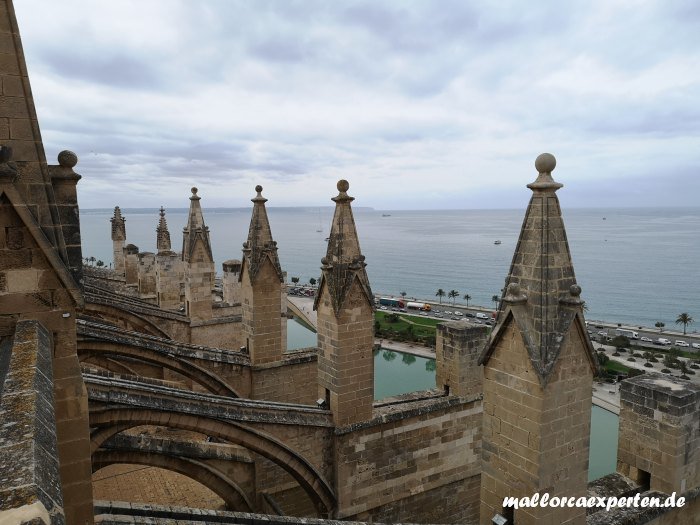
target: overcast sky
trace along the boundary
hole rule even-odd
[[[187,207],[190,186],[199,186],[203,206],[249,206],[255,184],[263,184],[270,206],[330,205],[338,178],[349,179],[355,204],[383,209],[504,208],[525,206],[530,194],[524,185],[535,179],[534,158],[548,150],[559,159],[553,177],[566,186],[558,193],[563,204],[570,206],[700,206],[700,4],[697,0],[495,1],[192,0],[14,0],[46,152],[50,164],[62,148],[78,153],[82,207]]]

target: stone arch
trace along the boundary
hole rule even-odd
[[[84,359],[80,359],[80,362],[92,365],[104,370],[118,374],[123,374],[135,376],[139,376],[136,372],[126,364],[115,359],[112,359],[106,356],[100,355],[89,355]]]
[[[152,466],[179,473],[205,486],[222,498],[229,510],[235,510],[253,512],[254,508],[250,500],[240,486],[219,470],[203,462],[192,459],[135,450],[123,450],[101,449],[92,454],[92,466],[93,474],[106,466],[114,464],[135,464]]]
[[[235,422],[219,420],[191,414],[136,408],[107,408],[90,411],[90,426],[94,429],[91,436],[92,451],[98,450],[106,440],[119,432],[132,427],[143,425],[154,425],[198,432],[242,446],[270,460],[291,475],[313,501],[322,517],[330,517],[336,508],[336,497],[330,485],[309,461],[275,438],[267,434]]]
[[[144,317],[129,311],[113,306],[95,303],[86,301],[83,310],[88,315],[102,319],[115,325],[141,332],[150,335],[167,339],[171,339],[170,335],[155,323]]]
[[[186,360],[170,355],[161,354],[149,349],[123,343],[89,340],[78,340],[77,351],[79,360],[83,361],[97,356],[114,357],[126,357],[172,370],[192,380],[213,394],[230,397],[240,397],[236,390],[214,373]]]

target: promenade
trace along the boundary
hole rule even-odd
[[[620,400],[619,384],[601,383],[595,382],[593,388],[592,399],[593,404],[619,415]],[[644,367],[645,359],[638,358],[633,362],[627,361],[632,355],[626,352],[618,356],[612,356],[616,349],[612,346],[600,344],[594,341],[594,348],[598,351],[604,351],[610,359],[630,368],[638,369],[647,373],[652,372],[662,373],[663,363],[652,363],[652,367]],[[306,324],[315,330],[317,323],[316,313],[313,309],[313,297],[288,296],[288,303],[291,311]],[[377,338],[374,342],[384,348],[425,358],[435,358],[435,353],[432,348],[410,343],[400,342]],[[603,325],[607,328],[617,328],[616,324],[591,321],[589,325]],[[690,381],[696,384],[700,384],[700,370],[697,370],[695,375],[690,375]],[[676,332],[664,331],[663,336],[670,337],[682,337],[682,333],[672,335]],[[678,377],[679,371],[674,369],[671,374]],[[690,364],[689,358],[679,358]],[[697,334],[688,334],[684,337],[694,336]],[[444,309],[449,305],[443,305]]]

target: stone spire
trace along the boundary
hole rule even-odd
[[[259,185],[254,189],[257,193],[256,197],[251,200],[254,205],[249,230],[248,238],[243,244],[243,255],[245,262],[244,266],[249,276],[251,282],[255,282],[258,274],[266,258],[271,262],[275,272],[282,283],[284,279],[277,252],[277,243],[273,240],[265,205],[268,200],[261,195],[263,187]]]
[[[169,231],[167,226],[167,222],[165,218],[165,211],[162,206],[160,209],[160,216],[158,226],[156,230],[157,234],[157,250],[159,254],[162,253],[171,251],[171,243]]]
[[[252,199],[253,207],[248,237],[243,244],[243,258],[238,276],[242,310],[242,325],[243,339],[252,364],[256,365],[280,361],[286,348],[286,317],[282,318],[282,290],[284,286],[284,280],[277,252],[276,242],[273,240],[265,206],[266,199],[261,194],[263,188],[259,185],[255,188],[257,195]],[[251,396],[257,396],[255,385]]]
[[[113,216],[110,220],[111,224],[111,237],[113,241],[126,241],[125,218],[122,216],[121,211],[119,206],[115,206]]]
[[[213,258],[209,236],[209,231],[204,222],[202,211],[200,203],[201,197],[197,196],[198,189],[195,187],[191,188],[192,193],[187,226],[183,230],[183,240],[182,259],[187,262],[191,260],[198,241],[201,241],[204,251],[210,260],[213,262]]]
[[[523,223],[519,239],[508,276],[494,333],[481,358],[481,365],[487,361],[500,336],[507,317],[512,315],[521,333],[530,359],[542,385],[546,384],[559,355],[564,337],[575,319],[586,333],[583,318],[583,302],[580,298],[581,288],[577,285],[558,198],[555,192],[564,186],[553,180],[551,173],[556,165],[555,156],[543,152],[534,162],[539,175],[535,181],[527,185],[533,192]],[[595,353],[587,337],[586,350],[589,354],[592,368],[596,369]]]
[[[336,184],[339,194],[332,198],[336,205],[329,238],[326,255],[321,262],[322,275],[319,285],[319,291],[327,285],[334,312],[338,315],[344,304],[350,289],[356,280],[370,305],[374,306],[373,296],[366,271],[365,257],[361,252],[353,215],[350,203],[355,199],[347,194],[349,183],[345,180],[341,180]],[[314,306],[315,310],[320,299],[320,293],[315,297]]]
[[[367,275],[365,259],[361,252],[351,207],[352,198],[347,193],[349,186],[348,181],[342,180],[337,183],[339,194],[332,199],[336,204],[326,255],[322,260],[322,273],[314,304],[317,315],[318,339],[318,395],[332,412],[335,424],[340,427],[370,420],[373,414],[374,370],[373,346],[374,338],[374,302]]]

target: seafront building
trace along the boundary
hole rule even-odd
[[[314,304],[318,322],[318,346],[288,352],[286,342],[286,289],[262,186],[255,187],[249,230],[239,258],[224,262],[221,289],[217,289],[203,196],[193,187],[180,253],[173,250],[164,208],[156,218],[155,252],[143,252],[128,241],[126,218],[117,206],[111,221],[114,270],[83,269],[77,191],[77,155],[63,150],[54,166],[46,161],[11,0],[0,0],[0,449],[0,524],[333,523],[337,520],[371,523],[658,524],[697,524],[700,509],[700,388],[679,380],[649,374],[622,383],[617,473],[587,484],[592,379],[598,366],[585,328],[581,287],[577,285],[553,177],[556,161],[551,154],[540,155],[535,162],[537,172],[493,332],[466,320],[440,324],[436,337],[436,389],[373,401],[374,299],[354,221],[349,182],[339,180],[326,254],[320,262],[322,274]],[[554,497],[683,496],[684,507],[599,509],[503,506],[504,497],[525,498],[537,493]],[[146,484],[121,470],[94,492],[100,473],[124,465],[153,466],[166,472],[160,484]],[[214,500],[226,508],[211,509]]]

